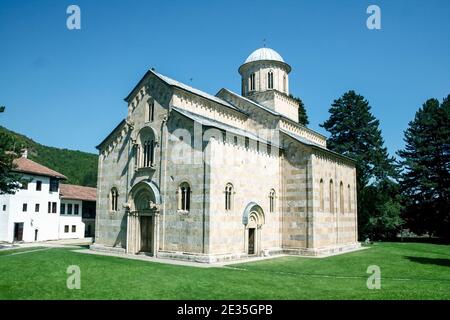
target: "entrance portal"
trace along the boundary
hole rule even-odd
[[[137,254],[140,253],[148,253],[155,255],[157,251],[159,214],[159,206],[161,203],[161,198],[158,189],[154,183],[150,181],[141,181],[133,187],[130,193],[131,201],[128,208],[127,231],[127,245],[126,249],[127,253]]]
[[[246,207],[243,214],[243,220],[245,236],[244,252],[245,252],[249,255],[254,255],[259,256],[264,248],[264,244],[262,240],[263,225],[265,224],[265,220],[264,213],[261,207],[257,204],[251,201]]]

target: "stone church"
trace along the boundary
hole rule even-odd
[[[181,259],[209,263],[238,259],[251,256],[267,256],[279,254],[308,255],[317,256],[349,251],[359,248],[357,239],[356,171],[353,159],[329,150],[324,136],[298,123],[298,102],[289,96],[289,75],[291,68],[276,51],[265,47],[252,52],[238,70],[242,78],[241,95],[223,87],[216,95],[211,95],[165,76],[152,69],[147,72],[125,99],[129,115],[98,145],[99,157],[95,243],[90,247],[95,250],[112,251],[130,254],[146,254],[162,258]]]

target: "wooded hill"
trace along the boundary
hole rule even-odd
[[[28,149],[28,158],[36,162],[48,167],[61,173],[68,177],[68,180],[63,183],[75,184],[85,186],[96,187],[97,179],[97,170],[98,156],[95,154],[74,150],[56,148],[43,145],[38,143],[24,135],[12,131],[0,126],[0,132],[13,138],[17,146]]]

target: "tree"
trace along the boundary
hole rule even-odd
[[[400,181],[401,189],[404,196],[404,203],[405,209],[403,214],[409,228],[414,232],[420,234],[426,233],[450,239],[450,95],[448,95],[440,105],[438,99],[428,99],[416,113],[414,120],[409,123],[409,127],[405,132],[405,148],[397,153],[402,159],[401,163],[403,170]]]
[[[0,194],[14,194],[18,187],[21,175],[13,171],[15,167],[13,160],[17,157],[18,151],[13,139],[7,135],[0,131]],[[0,113],[3,113],[5,111],[5,107],[1,106],[0,109]]]
[[[298,122],[303,125],[306,126],[309,124],[308,116],[307,115],[305,106],[302,100],[301,99],[290,94],[289,96],[293,99],[299,104],[298,115]]]
[[[330,118],[320,125],[332,134],[327,141],[328,148],[352,158],[356,161],[357,179],[358,213],[358,224],[361,237],[379,238],[392,236],[402,222],[400,218],[400,206],[396,181],[398,177],[398,171],[393,157],[389,157],[379,126],[379,121],[372,115],[370,105],[364,97],[351,90],[342,95],[339,99],[335,100],[329,110]]]

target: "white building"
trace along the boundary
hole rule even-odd
[[[60,184],[60,190],[61,202],[60,209],[59,232],[59,239],[77,238],[90,237],[94,235],[95,225],[95,212],[96,192],[96,188],[65,184]]]
[[[95,198],[95,188],[90,188],[78,186],[60,184],[61,180],[67,179],[64,175],[37,163],[27,158],[26,151],[22,157],[13,161],[17,167],[13,170],[22,174],[26,183],[14,194],[8,194],[0,195],[0,241],[9,242],[28,242],[75,238],[85,238],[85,224],[82,220],[83,204],[87,202],[87,210],[93,206],[89,203]]]
[[[22,188],[12,195],[0,195],[0,241],[4,241],[8,242],[19,241],[29,242],[36,241],[54,240],[59,238],[59,208],[60,204],[59,189],[59,182],[64,179],[68,179],[64,175],[28,159],[27,159],[26,151],[22,157],[13,161],[16,165],[15,171],[22,173],[24,178],[29,182],[22,185]]]

